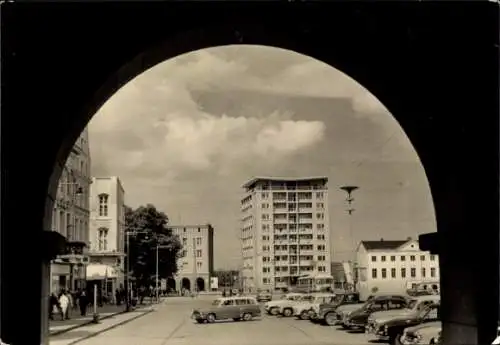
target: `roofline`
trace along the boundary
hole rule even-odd
[[[328,182],[328,177],[326,176],[320,176],[298,177],[280,177],[260,176],[256,176],[243,184],[241,188],[247,188],[259,181],[276,181],[293,182],[295,181],[300,182],[312,180],[325,180],[325,182]]]
[[[358,251],[361,245],[362,246],[363,246],[367,252],[374,251],[394,250],[398,249],[410,242],[412,241],[416,242],[420,242],[416,239],[408,239],[406,240],[386,240],[389,241],[398,241],[405,242],[400,245],[400,246],[390,249],[387,248],[383,249],[369,249],[362,243],[365,242],[382,242],[380,241],[372,241],[368,240],[364,241],[360,241],[356,251]]]
[[[203,228],[201,227],[208,228],[213,228],[213,226],[209,223],[205,223],[207,224],[188,225],[171,225],[167,224],[166,227],[169,228]]]

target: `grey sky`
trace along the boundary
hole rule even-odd
[[[329,66],[305,56],[280,49],[255,46],[233,46],[213,48],[194,52],[165,62],[147,71],[125,86],[102,107],[89,126],[93,175],[118,175],[122,179],[130,207],[151,202],[169,215],[172,223],[212,223],[215,228],[215,265],[223,268],[236,267],[240,262],[240,245],[238,240],[240,185],[255,175],[280,176],[325,175],[329,177],[330,196],[329,200],[332,247],[335,259],[345,259],[354,242],[364,239],[400,239],[436,230],[433,206],[425,173],[413,148],[397,122],[373,96],[353,80]],[[355,194],[355,212],[352,218],[354,241],[350,238],[343,192],[337,188],[347,183],[361,186]]]

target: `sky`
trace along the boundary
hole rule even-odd
[[[357,243],[362,240],[417,238],[418,234],[436,231],[434,208],[425,172],[414,149],[400,126],[383,104],[350,77],[322,62],[294,52],[270,47],[241,45],[218,47],[191,52],[166,61],[146,71],[127,84],[108,100],[88,124],[93,176],[120,176],[126,192],[126,204],[132,207],[151,203],[169,216],[171,224],[212,224],[215,229],[215,265],[217,269],[237,268],[241,263],[239,236],[240,200],[244,192],[241,186],[254,176],[327,176],[329,180],[329,213],[332,255],[334,260],[350,259]],[[354,193],[354,213],[350,218],[346,211],[345,193],[339,188],[344,185],[360,186]]]

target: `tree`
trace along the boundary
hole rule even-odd
[[[141,206],[134,210],[129,207],[125,207],[125,216],[126,230],[129,235],[129,248],[126,249],[129,256],[129,273],[136,281],[138,285],[146,285],[154,284],[156,277],[156,246],[158,246],[159,278],[165,278],[172,277],[177,271],[177,261],[182,247],[178,237],[167,227],[168,223],[168,218],[165,213],[157,210],[155,206],[150,203],[145,206]]]

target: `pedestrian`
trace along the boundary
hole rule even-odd
[[[85,290],[83,290],[80,295],[78,299],[78,302],[81,316],[86,316],[88,306],[89,302],[88,297]]]
[[[59,298],[59,302],[61,314],[61,318],[62,320],[69,319],[68,310],[68,309],[70,305],[70,301],[67,295],[66,294],[64,289],[63,289]]]
[[[54,314],[59,314],[60,310],[59,302],[57,297],[55,293],[52,293],[49,298],[49,318],[50,320],[54,320]]]

